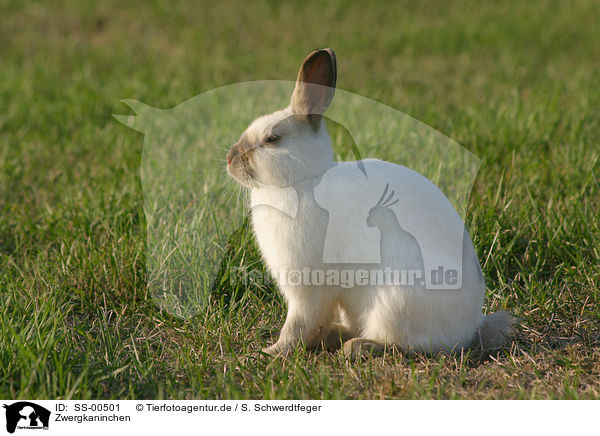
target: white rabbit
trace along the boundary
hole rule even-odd
[[[380,351],[387,345],[394,345],[406,352],[432,352],[453,350],[471,346],[494,348],[503,346],[514,318],[506,311],[485,316],[482,312],[485,285],[477,255],[462,221],[443,193],[428,179],[405,167],[377,160],[362,160],[364,175],[368,176],[368,184],[355,162],[334,163],[330,139],[322,115],[333,100],[336,82],[336,59],[332,49],[319,49],[310,54],[302,64],[290,104],[287,108],[259,118],[250,125],[227,155],[227,171],[233,178],[251,190],[253,229],[263,257],[287,302],[287,317],[278,341],[262,351],[272,354],[288,353],[301,342],[307,347],[338,345],[345,340],[344,351],[355,357],[362,350]],[[415,283],[386,283],[360,281],[352,287],[333,281],[311,280],[312,271],[370,271],[379,266],[400,269],[408,265],[419,270]],[[433,289],[421,278],[428,273],[427,265],[455,265],[463,271],[454,289]],[[336,214],[347,219],[331,226],[330,214]],[[380,252],[374,252],[370,245],[375,240],[378,244],[381,236]],[[297,272],[293,282],[286,274],[291,271]]]

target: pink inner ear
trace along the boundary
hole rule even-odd
[[[291,101],[293,112],[300,114],[317,114],[322,115],[330,104],[332,100],[335,86],[336,76],[335,58],[333,51],[321,50],[308,56],[304,61],[299,72],[297,81]],[[318,85],[316,88],[308,85]],[[321,121],[314,119],[315,123]]]
[[[306,75],[306,83],[312,83],[327,86],[329,85],[327,77],[322,74],[318,74],[320,71],[319,67],[322,65],[323,59],[323,55],[319,55],[319,58],[314,61]]]

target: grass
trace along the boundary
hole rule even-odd
[[[226,1],[215,7],[163,2],[23,2],[0,0],[0,361],[0,398],[597,398],[600,394],[600,145],[600,8],[596,1],[558,2],[407,2],[357,8],[341,0],[323,4],[259,2],[243,6]],[[202,92],[230,83],[262,79],[294,79],[301,59],[315,47],[332,46],[338,55],[339,87],[380,101],[423,121],[464,146],[483,160],[469,203],[466,219],[488,281],[486,312],[506,308],[522,318],[513,348],[483,360],[463,355],[406,357],[394,353],[352,364],[336,353],[307,353],[301,350],[288,361],[256,357],[255,351],[275,339],[284,317],[284,302],[269,283],[219,288],[200,314],[186,321],[172,316],[152,303],[146,269],[146,225],[140,171],[143,136],[117,123],[111,113],[128,113],[121,98],[134,98],[160,108],[170,108]],[[237,265],[241,257],[260,266],[255,246],[243,234],[232,239],[225,265]]]

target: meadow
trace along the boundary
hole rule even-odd
[[[393,1],[366,6],[340,0],[325,3],[257,1],[251,4],[226,1],[214,5],[185,2],[50,1],[44,2],[0,0],[0,398],[61,399],[205,398],[210,399],[554,399],[598,398],[600,394],[600,79],[600,4],[594,1],[474,2]],[[245,220],[229,238],[219,269],[219,281],[198,314],[182,318],[155,303],[147,267],[148,227],[141,170],[144,136],[118,122],[111,114],[133,114],[120,99],[133,99],[167,110],[199,94],[225,85],[254,80],[294,80],[301,60],[316,47],[333,47],[338,57],[338,88],[376,100],[411,116],[452,139],[482,160],[464,215],[487,281],[486,312],[509,310],[520,318],[511,348],[485,357],[471,354],[406,356],[396,351],[351,363],[339,352],[310,352],[300,349],[290,359],[273,359],[256,353],[276,338],[285,316],[285,304],[271,281],[238,282],[228,276],[238,266],[264,269]],[[333,144],[341,148],[349,137],[333,126]],[[218,143],[206,159],[225,159],[224,144]],[[224,133],[233,141],[241,129],[237,126]]]

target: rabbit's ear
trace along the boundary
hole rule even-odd
[[[314,115],[320,122],[320,117],[326,110],[331,103],[334,95],[336,83],[337,70],[335,54],[332,49],[327,48],[325,49],[317,49],[305,59],[300,69],[291,101],[292,112],[298,115],[308,115],[311,119]]]

